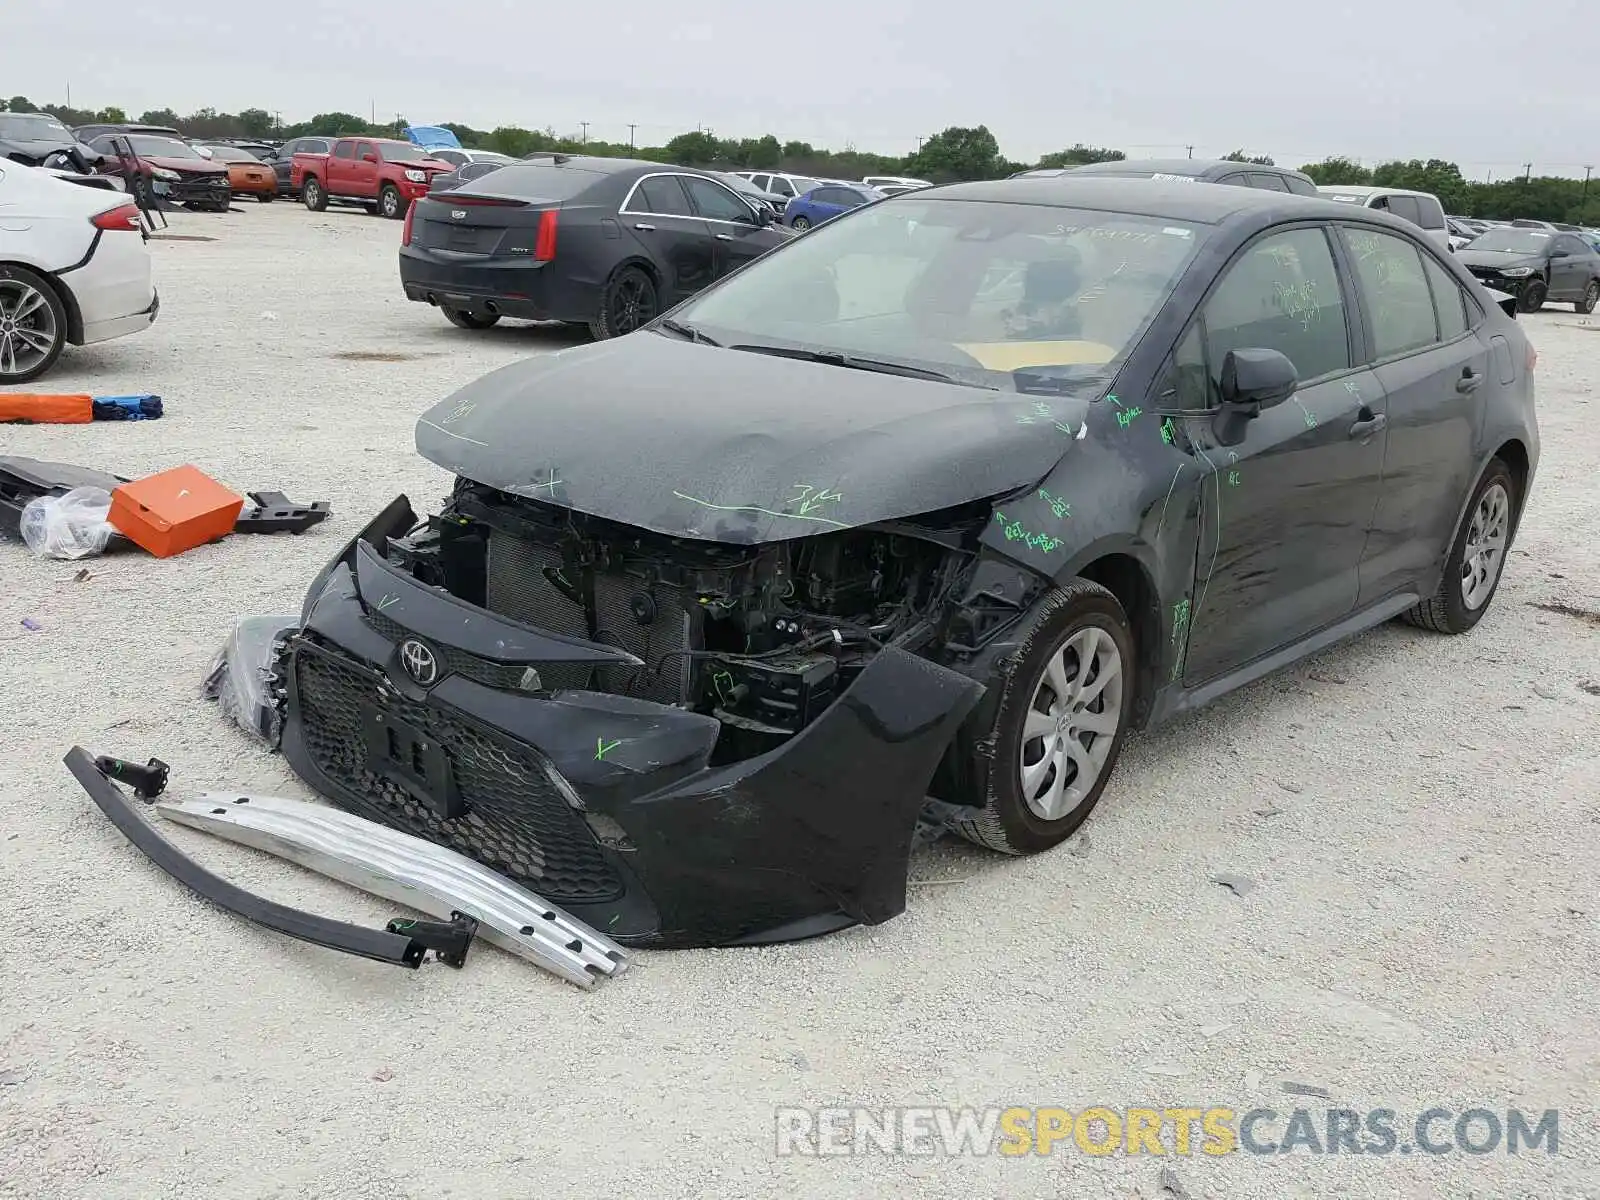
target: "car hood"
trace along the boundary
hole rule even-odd
[[[54,152],[66,150],[76,150],[92,159],[97,158],[99,154],[71,137],[33,138],[26,139],[0,136],[0,152],[7,154],[18,153],[40,159]]]
[[[1467,267],[1487,267],[1499,269],[1508,267],[1531,266],[1537,267],[1542,265],[1543,261],[1541,257],[1515,252],[1463,249],[1457,253],[1458,260]]]
[[[922,514],[1010,492],[1039,481],[1071,447],[1087,410],[1087,398],[1036,397],[882,374],[691,343],[649,331],[517,362],[484,376],[429,409],[418,421],[415,441],[420,455],[455,474],[491,487],[672,536],[745,544],[772,541]]]

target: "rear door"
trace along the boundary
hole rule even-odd
[[[641,252],[651,259],[663,284],[662,308],[669,307],[704,287],[715,277],[716,243],[710,226],[694,212],[680,175],[669,173],[645,175],[634,184],[619,211],[619,218]]]
[[[327,190],[332,194],[350,194],[355,182],[353,166],[357,143],[349,139],[341,139],[335,143],[327,161]]]
[[[779,236],[761,224],[752,209],[729,188],[713,180],[696,176],[681,176],[681,181],[687,191],[692,207],[710,228],[714,244],[713,277],[719,278],[755,259],[775,245]]]
[[[1340,231],[1352,263],[1367,333],[1363,352],[1387,398],[1388,435],[1377,508],[1360,570],[1362,604],[1414,587],[1438,567],[1447,547],[1474,468],[1473,443],[1486,396],[1493,390],[1491,350],[1481,330],[1485,313],[1432,251],[1403,235],[1350,224]]]
[[[1575,235],[1563,233],[1553,239],[1550,267],[1550,299],[1568,301],[1580,298],[1587,288],[1591,275],[1591,253],[1589,247]],[[1559,251],[1565,251],[1564,255],[1557,257]]]
[[[369,141],[362,141],[358,145],[356,154],[352,164],[351,193],[358,196],[369,197],[377,197],[381,156],[376,145]]]
[[[1250,420],[1238,445],[1220,446],[1211,435],[1211,421],[1190,421],[1189,434],[1198,438],[1195,467],[1209,476],[1202,482],[1201,532],[1183,681],[1191,688],[1249,663],[1349,615],[1358,599],[1358,570],[1374,508],[1383,455],[1383,393],[1371,373],[1358,365],[1358,322],[1348,282],[1338,270],[1329,226],[1305,223],[1260,235],[1234,258],[1202,307],[1198,321],[1180,343],[1175,370],[1176,401],[1158,396],[1161,407],[1217,408],[1220,396],[1220,373],[1227,350],[1250,348],[1277,349],[1295,365],[1301,384],[1293,397]]]

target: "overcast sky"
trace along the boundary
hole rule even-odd
[[[1217,156],[1239,146],[1291,166],[1337,153],[1369,161],[1438,155],[1458,162],[1469,178],[1504,177],[1531,159],[1535,173],[1576,174],[1600,157],[1600,90],[1592,80],[1600,25],[1576,0],[1547,0],[1525,16],[1513,0],[1360,0],[1311,6],[1278,0],[1119,0],[1091,5],[1045,0],[807,0],[781,5],[770,0],[622,0],[573,6],[489,0],[443,5],[434,0],[321,0],[316,6],[86,0],[48,6],[13,0],[0,23],[0,94],[57,103],[93,108],[268,109],[288,122],[335,110],[490,128],[502,124],[574,132],[587,120],[590,137],[626,141],[632,121],[642,144],[703,124],[722,136],[758,135],[899,154],[946,125],[988,124],[1008,157],[1024,161],[1080,141],[1146,155]]]

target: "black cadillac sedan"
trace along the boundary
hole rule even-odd
[[[301,777],[342,806],[473,855],[628,944],[682,946],[792,940],[902,912],[913,830],[949,829],[1006,854],[1042,852],[1074,834],[1104,795],[1127,737],[1394,617],[1447,635],[1469,632],[1491,605],[1539,460],[1532,349],[1512,315],[1414,226],[1375,211],[1253,189],[1071,177],[946,186],[860,209],[793,241],[624,340],[525,359],[468,384],[418,420],[417,450],[457,480],[440,514],[420,521],[400,496],[311,584],[298,625],[281,633],[270,668],[282,748]]]
[[[749,204],[721,180],[708,173],[658,163],[584,156],[546,155],[513,164],[416,201],[406,216],[399,257],[401,281],[408,299],[436,305],[453,324],[470,329],[488,328],[504,317],[562,321],[586,325],[599,340],[631,332],[705,286],[788,240],[769,212]]]

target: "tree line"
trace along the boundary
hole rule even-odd
[[[546,129],[503,126],[488,131],[445,121],[463,145],[519,157],[538,150],[634,158],[726,170],[766,169],[833,178],[860,178],[866,175],[903,175],[943,182],[999,178],[1029,167],[1058,167],[1125,159],[1121,150],[1078,143],[1033,162],[1012,161],[1002,154],[997,139],[986,126],[951,127],[924,140],[914,152],[900,157],[855,150],[832,150],[768,135],[756,138],[720,138],[705,130],[687,131],[655,147],[600,141]],[[1438,159],[1394,161],[1370,167],[1346,158],[1336,157],[1299,167],[1320,185],[1369,184],[1432,192],[1453,215],[1496,219],[1533,218],[1600,226],[1600,183],[1591,198],[1588,181],[1552,176],[1530,176],[1490,182],[1468,181],[1455,163]],[[170,109],[145,111],[136,118],[140,123],[173,126],[191,137],[284,139],[305,136],[401,136],[406,120],[378,124],[348,112],[321,113],[302,123],[282,124],[268,110],[253,108],[227,114],[205,107],[184,117]],[[82,110],[56,105],[35,106],[24,96],[0,99],[0,111],[52,113],[69,126],[131,120],[122,108]],[[1270,156],[1251,156],[1241,148],[1223,157],[1274,166]]]

